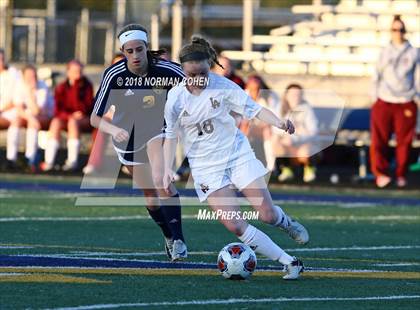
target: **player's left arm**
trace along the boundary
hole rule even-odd
[[[290,134],[293,134],[295,130],[293,123],[289,119],[283,120],[278,117],[270,110],[260,105],[256,102],[250,97],[238,86],[232,82],[225,80],[225,100],[231,110],[243,116],[247,119],[251,119],[255,117],[260,120],[268,124],[279,128],[284,130]]]
[[[264,107],[263,106],[256,116],[256,118],[268,124],[276,127],[286,131],[287,133],[292,134],[296,131],[295,130],[293,123],[288,119],[281,119],[270,110]]]

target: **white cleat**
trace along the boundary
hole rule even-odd
[[[67,172],[71,172],[76,170],[78,166],[78,163],[76,162],[70,162],[67,160],[66,160],[64,165],[62,166],[62,170]]]
[[[290,237],[295,241],[300,244],[307,244],[309,241],[309,236],[308,232],[304,226],[295,220],[289,217],[288,218],[289,224],[287,228],[282,228],[283,230],[287,232]]]
[[[173,241],[172,260],[173,261],[177,261],[182,260],[187,258],[187,247],[183,241],[179,239]]]
[[[295,257],[293,257],[294,259],[290,264],[286,265],[285,264],[285,269],[286,275],[284,276],[283,277],[284,280],[294,280],[299,278],[301,272],[302,273],[304,270],[304,266],[301,260],[300,260]]]
[[[166,238],[165,236],[165,249],[166,255],[167,255],[169,260],[172,260],[173,246],[174,241],[173,240],[172,238]]]

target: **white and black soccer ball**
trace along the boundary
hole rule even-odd
[[[230,243],[223,248],[219,253],[217,262],[218,268],[221,273],[225,278],[235,280],[241,280],[249,278],[255,269],[257,264],[256,256],[253,250],[248,246],[242,243]]]

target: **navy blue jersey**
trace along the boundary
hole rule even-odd
[[[150,64],[147,75],[142,77],[134,74],[127,69],[127,60],[123,59],[105,70],[100,87],[96,95],[94,108],[93,112],[98,116],[103,116],[111,106],[115,107],[112,123],[116,126],[124,129],[130,133],[130,141],[121,143],[113,141],[115,146],[122,151],[135,151],[143,148],[150,139],[162,133],[164,125],[164,110],[167,93],[171,88],[181,82],[184,77],[181,66],[173,62],[162,60]]]

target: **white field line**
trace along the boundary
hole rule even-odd
[[[108,304],[100,304],[83,306],[56,308],[58,310],[73,310],[96,309],[106,309],[126,307],[153,307],[172,306],[201,305],[224,305],[242,303],[273,303],[296,302],[316,302],[339,301],[374,301],[419,299],[420,295],[400,295],[398,296],[380,296],[358,297],[314,297],[292,298],[281,297],[279,298],[244,299],[227,299],[223,300],[219,299],[199,300],[183,301],[170,302],[132,303]]]
[[[0,245],[0,250],[5,249],[31,249],[34,247],[30,246],[4,246]]]
[[[37,269],[41,272],[46,269],[47,270],[55,269],[66,270],[76,270],[74,271],[88,270],[92,271],[93,270],[112,270],[112,271],[120,269],[129,270],[127,269],[139,270],[139,267],[104,267],[100,266],[92,267],[68,266],[33,266],[30,265],[26,266],[1,266],[1,269],[5,270],[9,269],[12,272],[17,269],[20,270],[28,270]],[[352,274],[367,273],[396,273],[401,272],[394,270],[372,269],[356,269],[340,268],[308,267],[305,269],[305,273],[310,273],[314,272],[319,273],[345,273]],[[155,268],[151,267],[151,269],[158,270],[160,269],[165,270],[176,270],[180,271],[191,270],[211,270],[216,271],[215,268],[205,268],[201,269],[195,268]],[[269,268],[273,266],[269,266],[267,267],[257,267],[256,272],[268,271],[273,273],[282,272],[282,270]],[[207,265],[211,263],[205,262],[190,263],[196,265],[204,264]],[[143,262],[150,262],[159,263],[163,261],[140,261]],[[150,269],[148,268],[141,268],[144,269]],[[217,265],[214,263],[214,267]]]
[[[415,221],[420,220],[420,216],[414,215],[387,215],[365,216],[352,216],[354,215],[346,216],[326,216],[320,215],[322,216],[308,216],[302,217],[302,218],[314,220],[327,221],[380,221],[407,220],[411,221],[411,220]]]
[[[373,266],[382,267],[397,267],[414,266],[419,266],[420,264],[420,263],[376,263],[378,264],[373,264]]]
[[[402,245],[397,245],[399,246],[359,246],[347,247],[323,248],[319,247],[315,248],[306,248],[286,249],[286,251],[303,252],[313,252],[334,251],[352,251],[381,250],[391,250],[412,249],[420,249],[420,245],[410,245],[406,246]]]
[[[85,260],[89,260],[91,259],[100,261],[127,262],[150,263],[167,263],[167,261],[148,260],[128,259],[114,258],[92,257],[80,257],[63,254],[29,254],[27,255],[21,254],[13,256],[20,257],[29,257],[52,258],[72,259]],[[392,271],[387,271],[375,269],[353,269],[345,268],[311,267],[307,267],[305,272],[337,272],[360,273],[367,273],[388,272]],[[61,268],[65,269],[70,268],[91,269],[95,269],[99,268],[104,269],[114,269],[119,267],[75,267],[57,266],[54,268]],[[184,264],[194,266],[201,265],[206,266],[212,262],[208,262],[197,261],[195,262],[184,262]],[[4,266],[1,268],[33,268],[30,266]],[[259,267],[258,270],[259,271],[269,270],[274,272],[275,270],[268,268],[263,267]],[[126,268],[133,268],[131,267],[123,267]],[[175,268],[178,269],[185,269],[183,268]],[[49,268],[47,265],[45,268]]]
[[[420,245],[397,245],[395,246],[363,246],[341,247],[326,247],[304,248],[291,248],[285,249],[285,251],[296,252],[318,252],[341,251],[376,251],[389,250],[420,249]],[[57,255],[68,255],[91,256],[118,256],[116,255],[125,256],[143,256],[145,257],[166,254],[162,251],[154,252],[133,252],[129,253],[107,252],[96,252],[80,251],[76,251],[69,254],[54,254]],[[219,253],[214,251],[198,251],[194,252],[189,252],[190,255],[213,255]],[[50,253],[45,255],[51,255]]]
[[[53,222],[58,221],[62,222],[67,221],[114,221],[137,220],[141,220],[150,219],[149,215],[130,215],[130,216],[88,217],[35,217],[29,216],[27,217],[23,216],[19,217],[0,217],[0,222],[14,222],[37,221],[49,221]],[[420,221],[420,216],[416,215],[387,215],[365,216],[355,216],[351,215],[347,216],[319,216],[316,215],[312,216],[302,216],[298,219],[310,220],[329,221],[400,221]],[[197,214],[185,214],[181,217],[184,219],[197,219]]]
[[[25,273],[0,273],[0,277],[16,276],[23,276],[28,274]]]
[[[146,201],[144,197],[138,196],[134,197],[108,196],[90,196],[86,195],[79,198],[77,194],[73,197],[77,198],[75,202],[75,206],[134,206],[145,205]],[[380,205],[379,203],[363,202],[353,202],[331,201],[322,201],[322,199],[306,200],[279,199],[272,201],[276,204],[282,205],[285,204],[306,205],[309,203],[324,206],[336,206],[350,208],[373,207]],[[181,198],[181,204],[184,206],[208,205],[205,203],[200,203],[196,197],[189,197],[185,196]],[[239,198],[224,199],[224,202],[230,204],[237,203],[243,206],[251,206],[248,200],[242,197],[237,197]]]

